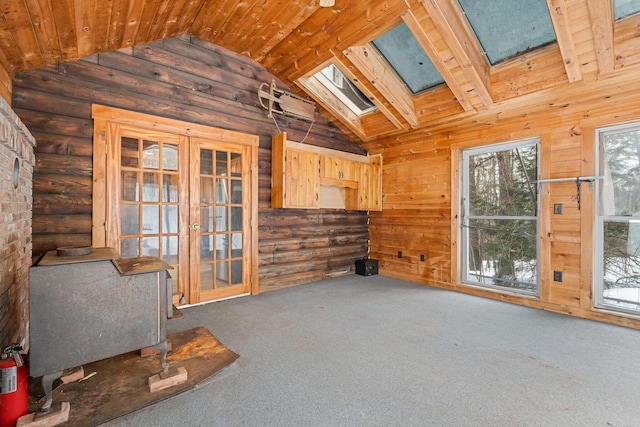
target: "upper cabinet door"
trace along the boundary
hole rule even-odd
[[[307,152],[295,149],[287,149],[285,159],[284,200],[284,207],[297,208],[319,208],[319,175],[318,171],[320,163],[320,156],[315,153]]]
[[[321,156],[321,161],[320,174],[321,178],[340,180],[354,181],[358,179],[356,170],[357,168],[357,163],[351,160],[338,157],[326,156]]]

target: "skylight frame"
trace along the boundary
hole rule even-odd
[[[331,62],[313,74],[312,78],[316,79],[321,84],[328,90],[356,115],[361,116],[376,110],[375,104],[356,86],[351,82],[343,71],[335,63]],[[348,87],[352,89],[353,95],[359,99],[364,104],[370,104],[369,108],[362,108],[355,103],[331,78],[327,77],[325,71],[330,68],[334,73],[338,72],[340,77]]]
[[[370,137],[367,131],[367,122],[372,117],[382,114],[388,118],[389,116],[387,109],[376,100],[371,92],[359,83],[357,79],[338,58],[333,57],[323,63],[295,79],[294,83],[300,87],[320,104],[359,136],[363,140],[367,141]],[[353,109],[353,106],[348,104],[345,96],[338,93],[335,89],[331,89],[331,85],[327,85],[322,81],[322,77],[318,78],[318,74],[330,65],[334,65],[349,80],[351,84],[357,87],[360,92],[375,105],[374,109],[363,112],[359,109]],[[397,125],[394,125],[392,129],[398,129]]]

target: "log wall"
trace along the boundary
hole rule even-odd
[[[37,142],[33,189],[33,253],[37,254],[61,246],[91,245],[92,171],[92,135],[91,104],[95,103],[257,135],[260,139],[259,160],[259,263],[260,291],[304,283],[354,271],[354,260],[367,256],[368,234],[366,213],[334,210],[299,211],[271,208],[270,196],[271,176],[271,136],[285,130],[292,140],[300,141],[305,137],[310,123],[277,117],[280,131],[258,103],[257,90],[262,82],[270,83],[274,77],[258,64],[242,56],[195,38],[186,36],[90,56],[78,61],[67,62],[17,74],[14,81],[13,100],[14,109],[34,135]],[[361,154],[365,151],[317,113],[316,121],[305,143]]]
[[[636,328],[640,329],[640,321],[637,317],[613,314],[593,308],[595,196],[586,183],[582,184],[581,206],[578,210],[576,182],[545,183],[540,192],[539,278],[540,282],[540,298],[526,297],[463,285],[460,280],[459,251],[459,167],[462,149],[488,144],[539,137],[541,149],[539,161],[541,179],[560,178],[596,175],[595,154],[595,131],[600,127],[640,120],[640,80],[634,77],[639,70],[628,69],[617,73],[585,76],[584,81],[563,84],[531,95],[498,103],[468,118],[459,118],[455,121],[435,121],[431,127],[394,138],[387,138],[366,145],[371,153],[381,152],[384,158],[383,185],[383,212],[370,212],[370,257],[379,259],[381,274],[481,296]],[[563,203],[563,215],[553,215],[554,203]],[[553,282],[553,271],[563,272],[563,282]],[[425,261],[420,261],[420,254],[425,254]]]

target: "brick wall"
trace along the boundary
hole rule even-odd
[[[0,97],[0,345],[2,349],[10,343],[18,342],[26,346],[28,338],[28,269],[31,265],[32,249],[31,237],[32,195],[32,177],[34,161],[33,149],[35,142],[32,136],[5,100]]]

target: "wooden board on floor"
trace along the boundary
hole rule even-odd
[[[97,425],[116,418],[190,389],[197,384],[210,377],[235,361],[240,356],[228,349],[217,340],[206,328],[201,327],[168,335],[173,349],[166,358],[172,368],[184,367],[188,373],[188,381],[153,393],[149,392],[148,378],[163,371],[159,356],[141,357],[139,350],[83,366],[86,377],[95,372],[93,376],[84,381],[60,385],[53,392],[53,403],[67,401],[71,406],[69,420],[64,426],[78,426]],[[44,400],[38,379],[30,382],[30,412],[37,411]]]

